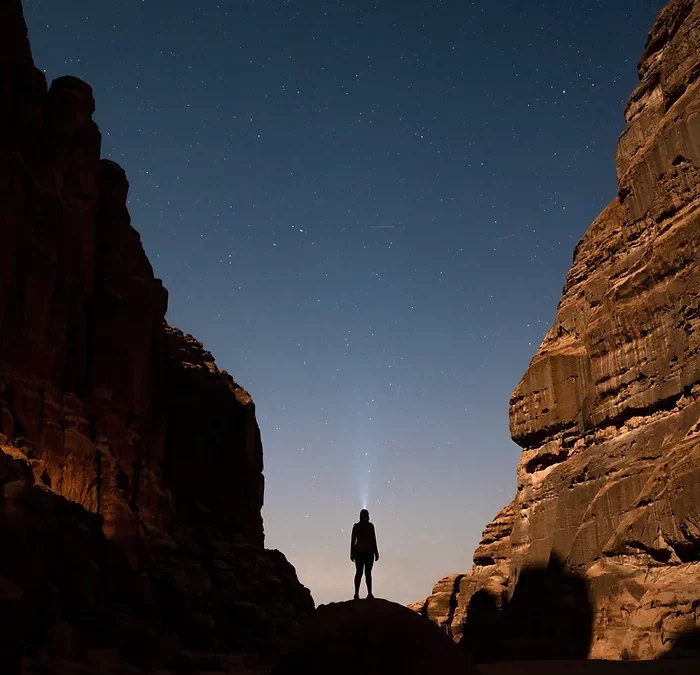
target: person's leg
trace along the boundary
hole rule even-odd
[[[365,563],[365,580],[367,588],[368,593],[368,597],[373,597],[372,590],[372,570],[374,559],[373,554],[368,554]]]
[[[355,593],[354,598],[357,599],[359,598],[359,592],[363,571],[363,564],[362,557],[358,554],[355,558],[356,574],[355,572],[354,583]]]

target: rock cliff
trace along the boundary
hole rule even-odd
[[[47,88],[45,77],[33,64],[20,0],[0,2],[0,483],[0,528],[3,554],[0,561],[0,602],[21,606],[25,619],[12,619],[12,633],[30,649],[42,650],[56,625],[64,625],[80,644],[97,631],[96,616],[130,625],[131,633],[143,632],[143,625],[190,648],[269,651],[296,630],[297,619],[314,609],[309,592],[298,583],[294,569],[279,552],[264,550],[261,511],[263,500],[262,448],[252,399],[197,341],[164,323],[168,294],[154,274],[127,212],[127,175],[117,164],[100,158],[100,133],[92,118],[95,105],[90,85],[74,77],[59,77]],[[100,640],[109,642],[119,631],[101,631]],[[37,623],[31,617],[52,617]]]
[[[517,496],[486,530],[469,573],[445,578],[418,609],[459,637],[473,592],[486,586],[500,603],[512,598],[523,570],[560,558],[568,572],[586,579],[594,612],[591,656],[599,658],[642,659],[660,656],[682,635],[700,629],[700,266],[700,1],[672,0],[662,11],[650,33],[638,70],[641,81],[625,109],[626,125],[617,149],[618,196],[590,227],[577,246],[554,323],[509,402],[511,435],[523,449],[517,472]]]

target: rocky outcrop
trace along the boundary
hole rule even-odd
[[[478,591],[486,589],[500,608],[506,597],[511,550],[510,539],[514,516],[514,504],[510,504],[501,510],[483,532],[481,541],[473,556],[474,567],[465,573],[450,575],[440,580],[434,587],[430,596],[421,601],[408,606],[441,626],[445,632],[457,641],[461,641],[470,598]]]
[[[369,675],[383,675],[387,673],[459,675],[475,672],[465,654],[433,624],[400,605],[379,599],[323,604],[303,628],[301,640],[295,648],[285,655],[272,671],[273,675],[325,675],[329,673],[340,675],[362,673]]]
[[[132,621],[137,614],[148,617],[150,630],[170,635],[190,648],[272,650],[296,631],[298,618],[314,609],[311,597],[281,553],[264,550],[261,511],[263,501],[262,448],[252,399],[197,341],[166,325],[167,292],[154,274],[126,208],[128,185],[125,173],[116,163],[100,159],[100,133],[92,118],[95,106],[90,86],[75,77],[59,77],[48,86],[32,60],[20,0],[8,0],[0,5],[0,460],[0,528],[3,532],[0,586],[30,617],[47,612],[55,623],[69,625],[79,641],[89,626],[76,618],[109,614],[115,609],[104,585],[124,586],[120,613]],[[13,628],[36,649],[50,642],[51,624],[16,621]],[[7,541],[35,542],[9,549]]]
[[[639,66],[640,84],[626,108],[627,125],[617,150],[618,194],[577,245],[554,323],[510,400],[511,437],[522,447],[508,552],[501,562],[510,598],[524,569],[547,563],[553,555],[564,560],[568,571],[587,579],[594,608],[594,628],[590,653],[593,657],[645,659],[662,655],[682,634],[700,628],[700,270],[700,55],[700,1],[674,0],[658,15]],[[490,575],[496,559],[477,552],[471,576]],[[454,594],[454,616],[460,617],[469,600],[470,591]]]

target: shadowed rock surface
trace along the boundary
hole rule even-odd
[[[588,230],[576,248],[555,320],[510,401],[511,436],[522,448],[515,499],[486,530],[471,572],[442,581],[419,609],[458,638],[470,596],[483,586],[506,600],[513,592],[522,569],[546,563],[553,553],[565,561],[568,569],[587,578],[595,610],[593,658],[646,659],[663,655],[680,635],[700,627],[700,266],[700,1],[674,0],[663,9],[651,31],[638,69],[641,81],[625,111],[627,125],[619,141],[617,153],[618,194]]]
[[[531,566],[521,571],[515,588],[508,599],[490,592],[484,587],[470,597],[460,645],[478,662],[538,660],[586,660],[592,644],[593,612],[588,585],[585,579],[566,570],[563,562],[553,554],[547,565]]]
[[[313,611],[313,600],[281,553],[265,550],[261,513],[263,501],[262,447],[252,399],[197,341],[164,323],[168,294],[154,274],[126,208],[128,180],[119,165],[100,158],[100,133],[92,118],[95,107],[91,86],[72,76],[57,78],[47,90],[45,77],[33,64],[20,0],[0,2],[0,456],[0,613],[14,644],[31,652],[47,650],[53,642],[63,644],[71,657],[83,657],[91,644],[118,649],[121,656],[136,662],[166,660],[179,649],[274,652],[295,635],[299,618]]]
[[[405,675],[427,675],[433,673],[443,675],[463,675],[473,671],[461,649],[433,623],[419,616],[406,607],[381,599],[343,602],[320,606],[303,629],[300,646],[284,658],[272,671],[273,675],[351,675],[385,675],[389,673],[401,673]]]

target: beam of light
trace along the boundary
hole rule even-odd
[[[356,467],[356,475],[359,503],[360,501],[360,508],[369,508],[373,491],[373,473],[375,465],[376,448],[365,442],[360,447],[358,451]]]
[[[352,412],[353,419],[349,439],[348,448],[351,458],[352,470],[355,481],[355,492],[358,502],[356,515],[359,515],[359,510],[365,508],[369,510],[382,497],[377,493],[381,487],[380,472],[382,456],[382,442],[383,432],[382,411],[379,407],[375,397],[379,387],[378,375],[379,369],[368,364],[377,358],[372,354],[366,354],[366,363],[354,371],[348,390],[347,410]]]
[[[377,424],[376,420],[364,420],[363,423],[357,425],[352,440],[351,447],[353,458],[353,471],[355,476],[356,492],[359,503],[359,508],[368,508],[377,497],[375,487],[376,483],[375,478],[379,457]]]

